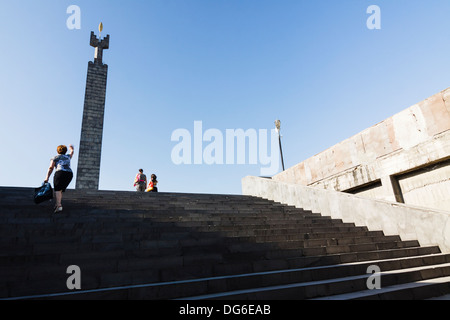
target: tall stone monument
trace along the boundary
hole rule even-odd
[[[106,92],[108,65],[103,64],[103,50],[109,49],[109,35],[102,39],[91,32],[90,45],[95,48],[95,52],[94,61],[89,61],[88,65],[83,116],[79,152],[76,183],[76,189],[83,189],[98,190],[99,182],[103,129],[104,115]],[[99,27],[100,33],[102,29],[102,23]]]

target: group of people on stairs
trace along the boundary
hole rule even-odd
[[[54,191],[56,202],[54,209],[55,214],[64,211],[61,203],[62,199],[62,195],[66,190],[73,178],[73,174],[70,163],[74,153],[74,149],[73,145],[69,145],[69,150],[64,144],[57,147],[58,155],[52,158],[44,181],[46,184],[54,170],[55,171],[54,178]],[[158,192],[157,183],[158,183],[156,174],[152,174],[149,182],[147,186],[147,178],[142,169],[141,168],[135,178],[134,185],[139,192]],[[68,150],[70,152],[67,154],[66,154]]]
[[[143,173],[143,169],[139,169],[139,171],[135,178],[134,182],[134,186],[138,192],[158,192],[157,183],[158,183],[157,179],[157,175],[153,174],[152,175],[147,187],[147,178],[145,174]]]

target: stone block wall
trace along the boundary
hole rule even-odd
[[[104,64],[89,62],[88,67],[85,96],[79,154],[76,184],[76,189],[91,189],[98,190],[99,182],[103,129],[105,104],[108,66]]]

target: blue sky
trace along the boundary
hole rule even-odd
[[[194,133],[194,121],[202,121],[203,129],[216,128],[225,135],[226,129],[272,129],[276,118],[282,120],[283,150],[286,169],[448,87],[450,82],[450,1],[320,0],[136,0],[124,1],[0,0],[0,186],[36,186],[42,184],[49,162],[59,144],[74,144],[78,152],[88,60],[93,60],[94,49],[89,46],[89,34],[103,21],[103,35],[110,34],[110,49],[104,52],[104,62],[109,65],[100,184],[100,189],[133,191],[133,178],[140,167],[148,174],[157,173],[160,191],[241,194],[241,178],[249,175],[260,175],[261,164],[175,165],[170,154],[177,143],[171,140],[172,133],[180,127]],[[381,30],[369,30],[366,26],[369,5],[378,5],[381,10]],[[65,12],[71,4],[81,8],[81,29],[68,30],[66,22],[70,15]],[[77,152],[71,163],[76,175]],[[70,187],[75,188],[75,178]]]

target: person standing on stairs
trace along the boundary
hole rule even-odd
[[[158,192],[157,183],[158,183],[157,178],[158,177],[154,174],[151,175],[151,179],[150,181],[147,190],[146,188],[146,192]]]
[[[147,179],[145,174],[143,173],[143,169],[139,169],[139,171],[135,178],[134,185],[135,186],[137,191],[140,192],[144,192],[146,188],[147,183]]]
[[[59,213],[63,211],[62,202],[62,193],[65,192],[73,177],[73,173],[70,166],[70,162],[72,158],[74,153],[74,149],[73,145],[69,145],[69,149],[70,151],[68,155],[66,155],[67,151],[67,147],[65,145],[61,145],[57,147],[57,151],[58,155],[52,158],[44,182],[47,183],[54,169],[56,168],[54,178],[54,189],[56,201],[55,209],[54,213]]]

